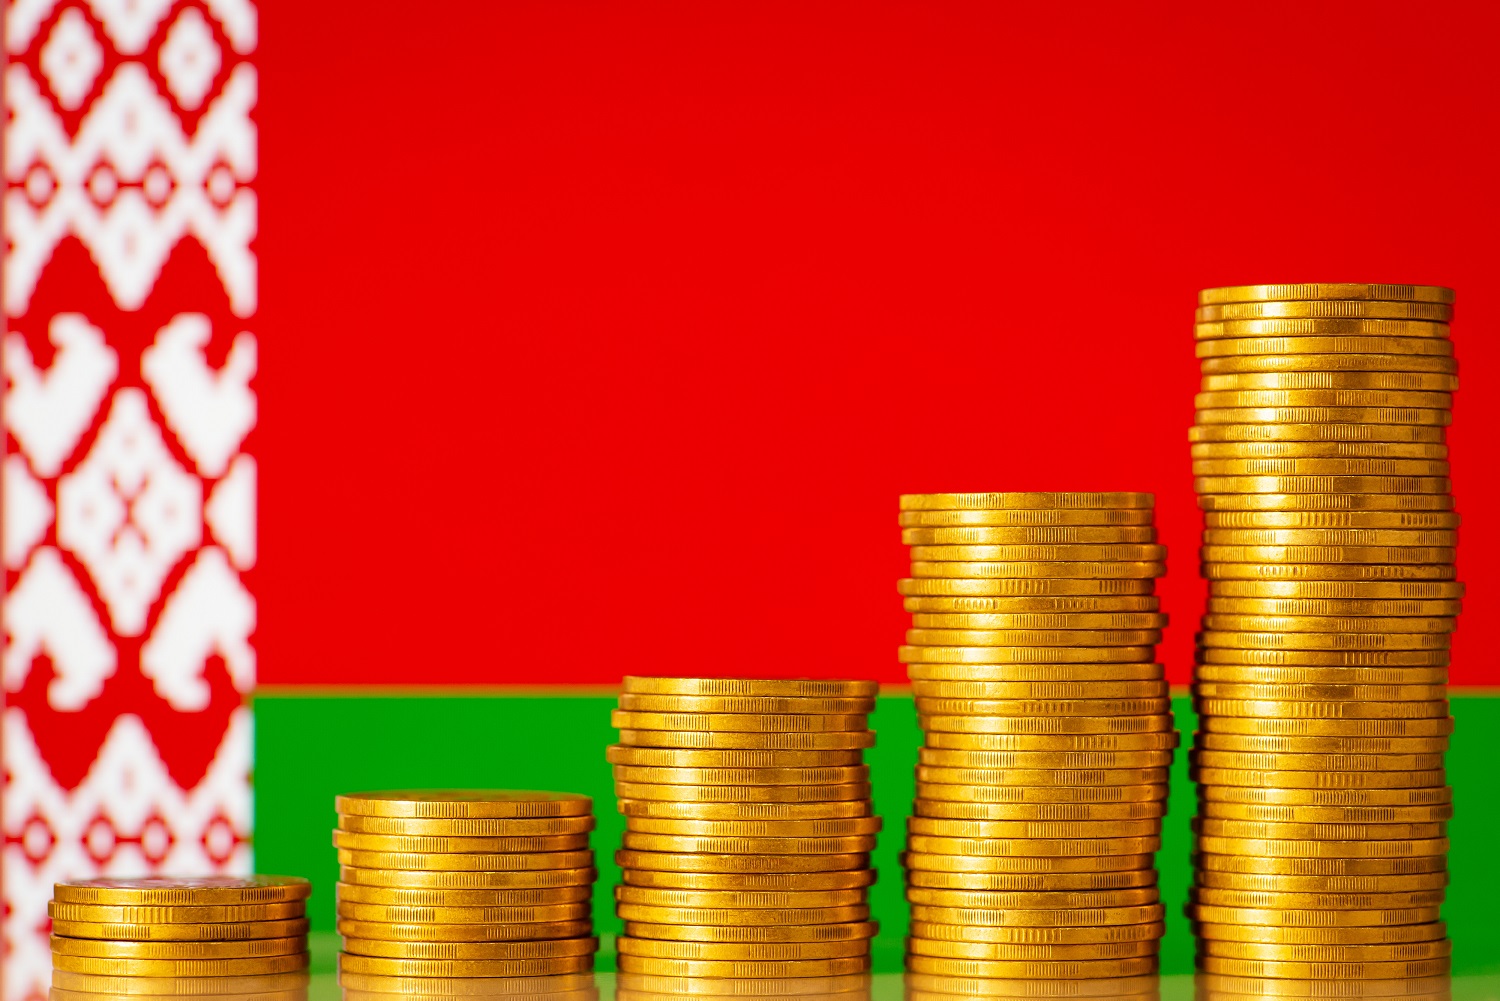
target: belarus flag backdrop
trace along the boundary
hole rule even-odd
[[[1498,681],[1483,631],[1500,598],[1497,481],[1485,443],[1497,440],[1496,85],[1494,4],[1304,4],[1029,7],[983,3],[303,3],[238,0],[14,0],[6,6],[4,877],[7,999],[34,993],[46,974],[45,903],[52,879],[101,872],[279,869],[317,877],[316,921],[332,929],[331,794],[354,786],[469,783],[576,787],[599,795],[600,928],[610,930],[608,856],[618,830],[609,798],[607,688],[625,672],[847,675],[901,683],[897,492],[948,489],[1153,490],[1173,570],[1160,589],[1175,622],[1161,651],[1173,681],[1186,682],[1202,595],[1186,435],[1197,378],[1190,326],[1196,288],[1241,281],[1364,280],[1453,284],[1459,291],[1455,342],[1464,378],[1451,435],[1469,596],[1452,666],[1459,729],[1448,761],[1459,798],[1449,913],[1459,970],[1489,962],[1477,945],[1500,935],[1487,899],[1500,880],[1479,831],[1498,817],[1481,735],[1500,721],[1478,687]],[[885,962],[897,955],[904,916],[894,855],[911,794],[911,704],[893,695],[876,715]],[[1191,791],[1181,775],[1161,869],[1166,899],[1183,899]],[[1186,969],[1191,941],[1172,910],[1166,968]]]

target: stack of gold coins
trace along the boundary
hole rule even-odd
[[[618,803],[628,825],[618,857],[624,882],[617,890],[617,909],[626,931],[617,941],[619,967],[628,990],[695,991],[694,978],[778,978],[845,977],[855,987],[870,967],[869,942],[878,927],[868,919],[867,889],[876,879],[869,861],[881,820],[873,815],[869,777],[861,752],[875,742],[867,723],[878,685],[870,681],[627,677],[613,723],[620,731],[620,743],[609,748]]]
[[[907,665],[925,738],[917,769],[917,796],[904,858],[912,921],[906,966],[910,974],[1008,979],[1134,977],[1155,972],[1163,919],[1154,865],[1176,738],[1162,666],[1153,660],[1165,619],[1152,589],[1164,571],[1165,548],[1156,544],[1151,495],[1136,493],[977,493],[901,496],[902,538],[911,548],[911,578],[899,582],[914,623],[900,657]]]
[[[1187,910],[1197,934],[1199,969],[1213,976],[1249,978],[1413,978],[1446,973],[1450,948],[1439,913],[1446,883],[1446,823],[1452,810],[1442,762],[1452,724],[1446,699],[1448,648],[1463,587],[1455,579],[1456,527],[1444,434],[1457,377],[1449,331],[1453,292],[1437,287],[1345,284],[1220,287],[1201,292],[1195,334],[1204,377],[1191,436],[1195,483],[1206,524],[1202,557],[1210,595],[1199,643],[1194,692],[1200,725],[1191,758],[1198,787],[1194,889]]]
[[[311,885],[305,879],[275,876],[240,877],[101,879],[56,883],[49,911],[52,920],[53,990],[86,994],[158,993],[147,984],[176,983],[175,993],[219,993],[226,984],[268,993],[305,991],[308,960],[305,908]]]
[[[537,978],[527,990],[542,992],[593,991],[592,968],[599,941],[592,935],[591,896],[597,874],[588,838],[594,826],[591,798],[569,793],[499,790],[364,792],[336,797],[339,824],[333,835],[341,869],[337,892],[338,930],[343,937],[339,982],[349,991],[450,994],[455,978]]]

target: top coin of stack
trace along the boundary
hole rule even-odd
[[[869,970],[869,942],[877,927],[868,919],[867,888],[876,879],[869,860],[881,822],[873,815],[868,770],[861,751],[875,742],[866,720],[878,687],[870,681],[626,677],[613,723],[620,731],[620,743],[609,748],[618,802],[628,826],[618,855],[625,883],[617,889],[617,912],[625,922],[625,935],[617,940],[622,987],[652,989],[630,978],[802,978],[859,975]],[[682,990],[703,990],[682,980]]]
[[[1164,674],[1153,653],[1166,620],[1152,591],[1166,552],[1155,540],[1151,495],[1133,493],[985,493],[909,495],[900,498],[902,538],[911,547],[912,575],[898,586],[915,621],[900,655],[908,668],[925,737],[917,771],[917,796],[904,858],[912,917],[907,966],[912,975],[1028,979],[1131,978],[1153,973],[1163,926],[1154,866],[1175,739]]]
[[[219,993],[219,984],[253,985],[257,991],[287,992],[305,989],[308,960],[305,907],[311,888],[306,879],[275,876],[240,877],[97,879],[56,883],[49,913],[52,919],[53,986],[56,990],[84,993],[154,993],[149,984],[176,983],[178,994],[199,985],[199,993]]]
[[[597,874],[587,842],[594,823],[591,798],[570,793],[500,790],[367,792],[336,797],[339,825],[333,836],[341,869],[337,887],[338,929],[345,943],[340,958],[340,983],[349,991],[450,993],[453,981],[435,978],[545,978],[548,991],[590,990],[597,939],[592,936],[590,897]]]
[[[1449,639],[1464,588],[1455,579],[1456,527],[1444,434],[1458,377],[1449,334],[1453,291],[1424,285],[1306,285],[1221,287],[1202,291],[1195,329],[1204,378],[1191,437],[1195,483],[1206,524],[1202,557],[1210,595],[1199,643],[1194,692],[1200,722],[1192,757],[1198,792],[1194,889],[1186,912],[1195,923],[1201,971],[1223,978],[1416,978],[1446,973],[1450,948],[1438,913],[1446,882],[1446,825],[1452,809],[1442,762],[1452,724],[1446,696]]]

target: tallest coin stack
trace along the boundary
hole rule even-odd
[[[1191,437],[1195,484],[1206,525],[1202,558],[1210,597],[1200,636],[1194,690],[1200,725],[1191,757],[1199,792],[1194,885],[1188,910],[1197,934],[1199,968],[1232,995],[1245,978],[1411,978],[1446,974],[1450,946],[1438,914],[1446,883],[1446,822],[1452,811],[1442,760],[1451,728],[1446,691],[1449,640],[1463,588],[1455,579],[1456,526],[1444,435],[1457,378],[1449,334],[1451,289],[1398,285],[1264,285],[1202,291],[1195,332],[1204,378]]]

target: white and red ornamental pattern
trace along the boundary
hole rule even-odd
[[[244,701],[255,680],[256,466],[254,456],[257,270],[252,245],[256,232],[256,7],[244,0],[7,0],[4,25],[5,67],[3,345],[5,450],[0,474],[4,576],[3,857],[3,1001],[46,997],[48,902],[54,880],[102,874],[237,872],[249,869],[251,718]]]

